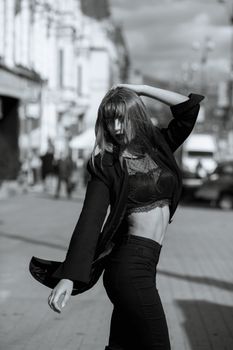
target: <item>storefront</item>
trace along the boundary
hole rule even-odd
[[[38,75],[30,71],[19,69],[12,71],[4,67],[0,67],[0,180],[8,179],[9,180],[15,179],[17,176],[20,164],[20,150],[19,139],[20,133],[27,133],[31,131],[28,129],[28,125],[33,125],[29,119],[32,119],[27,113],[27,106],[30,104],[34,104],[40,107],[40,101],[42,81]],[[37,118],[39,124],[40,117],[39,112],[36,118]]]

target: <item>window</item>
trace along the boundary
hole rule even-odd
[[[64,66],[64,54],[63,49],[59,49],[58,54],[58,85],[61,89],[63,86],[64,82],[63,82]]]
[[[78,65],[77,70],[77,91],[78,95],[82,95],[82,89],[83,79],[83,75],[82,66],[80,65]]]

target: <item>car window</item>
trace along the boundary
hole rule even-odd
[[[227,174],[232,174],[233,176],[233,165],[229,164],[227,165],[225,165],[222,169],[222,173]]]
[[[214,173],[221,174],[229,174],[233,175],[233,164],[221,164],[223,165],[218,165],[214,171]]]
[[[188,151],[187,153],[189,157],[204,157],[202,158],[206,157],[208,158],[211,157],[212,159],[213,155],[213,152],[207,151]]]
[[[231,165],[231,163],[229,164],[218,164],[213,172],[213,173],[220,174],[232,174],[233,176],[233,162]]]

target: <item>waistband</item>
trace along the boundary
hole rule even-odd
[[[157,251],[157,250],[161,250],[162,246],[161,244],[154,240],[150,238],[139,236],[130,234],[126,234],[121,236],[117,243],[121,245],[128,244],[133,244],[147,247]]]

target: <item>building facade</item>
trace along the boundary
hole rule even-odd
[[[0,0],[0,144],[0,167],[6,170],[0,174],[0,178],[16,178],[19,160],[25,158],[29,160],[34,150],[42,154],[47,150],[48,140],[53,143],[57,154],[66,150],[72,137],[93,126],[95,122],[98,104],[103,96],[112,84],[124,80],[127,74],[128,54],[120,29],[112,23],[108,2],[99,0],[86,2],[79,0]],[[97,12],[95,7],[101,2]]]

